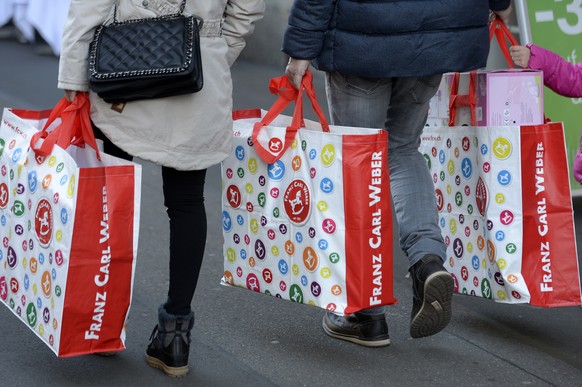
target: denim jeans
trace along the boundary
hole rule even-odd
[[[442,76],[387,78],[370,79],[332,72],[326,74],[326,89],[332,125],[353,126],[376,128],[385,128],[389,135],[389,155],[388,160],[390,173],[392,198],[399,229],[399,238],[400,246],[408,258],[410,267],[427,254],[433,254],[445,259],[446,249],[438,223],[438,213],[434,186],[425,160],[418,150],[421,134],[427,119],[430,98],[436,93]]]

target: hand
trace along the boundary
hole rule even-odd
[[[65,96],[64,96],[67,100],[67,101],[71,102],[75,99],[77,92],[78,91],[72,90],[65,90],[64,92]]]
[[[294,88],[299,89],[302,79],[310,64],[310,60],[306,60],[300,59],[290,58],[288,63],[286,67],[285,73]]]
[[[504,10],[498,11],[493,11],[493,13],[496,17],[500,19],[507,25],[509,21],[510,16],[512,12],[512,6],[510,3],[510,6]]]
[[[512,59],[515,64],[523,68],[527,68],[531,55],[531,51],[528,47],[522,46],[511,46],[509,49],[510,54]]]

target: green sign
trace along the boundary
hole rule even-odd
[[[558,54],[571,63],[577,63],[582,61],[582,0],[527,0],[528,14],[531,33],[532,43],[550,50]],[[582,128],[582,98],[568,98],[558,95],[545,87],[544,95],[545,113],[550,120],[564,123],[568,156],[571,171],[573,161],[580,144],[580,135]],[[571,185],[574,190],[582,190],[582,186],[574,180],[573,173],[571,173]]]

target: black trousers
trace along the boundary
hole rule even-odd
[[[168,313],[176,315],[185,315],[191,312],[191,303],[197,283],[204,253],[207,233],[207,221],[204,202],[204,189],[206,170],[182,171],[162,166],[162,173],[164,201],[169,219],[170,231],[169,288],[167,300],[164,307]],[[112,143],[97,127],[93,126],[96,138],[103,140],[105,153],[128,160],[132,160],[132,156]]]

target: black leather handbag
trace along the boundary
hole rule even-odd
[[[203,86],[203,75],[200,48],[199,30],[203,23],[202,19],[194,15],[190,16],[183,16],[186,0],[181,3],[180,13],[153,18],[116,21],[117,2],[115,5],[113,23],[99,26],[90,45],[89,60],[89,81],[91,89],[107,102],[115,103],[146,99],[159,98],[194,93],[201,90]]]

